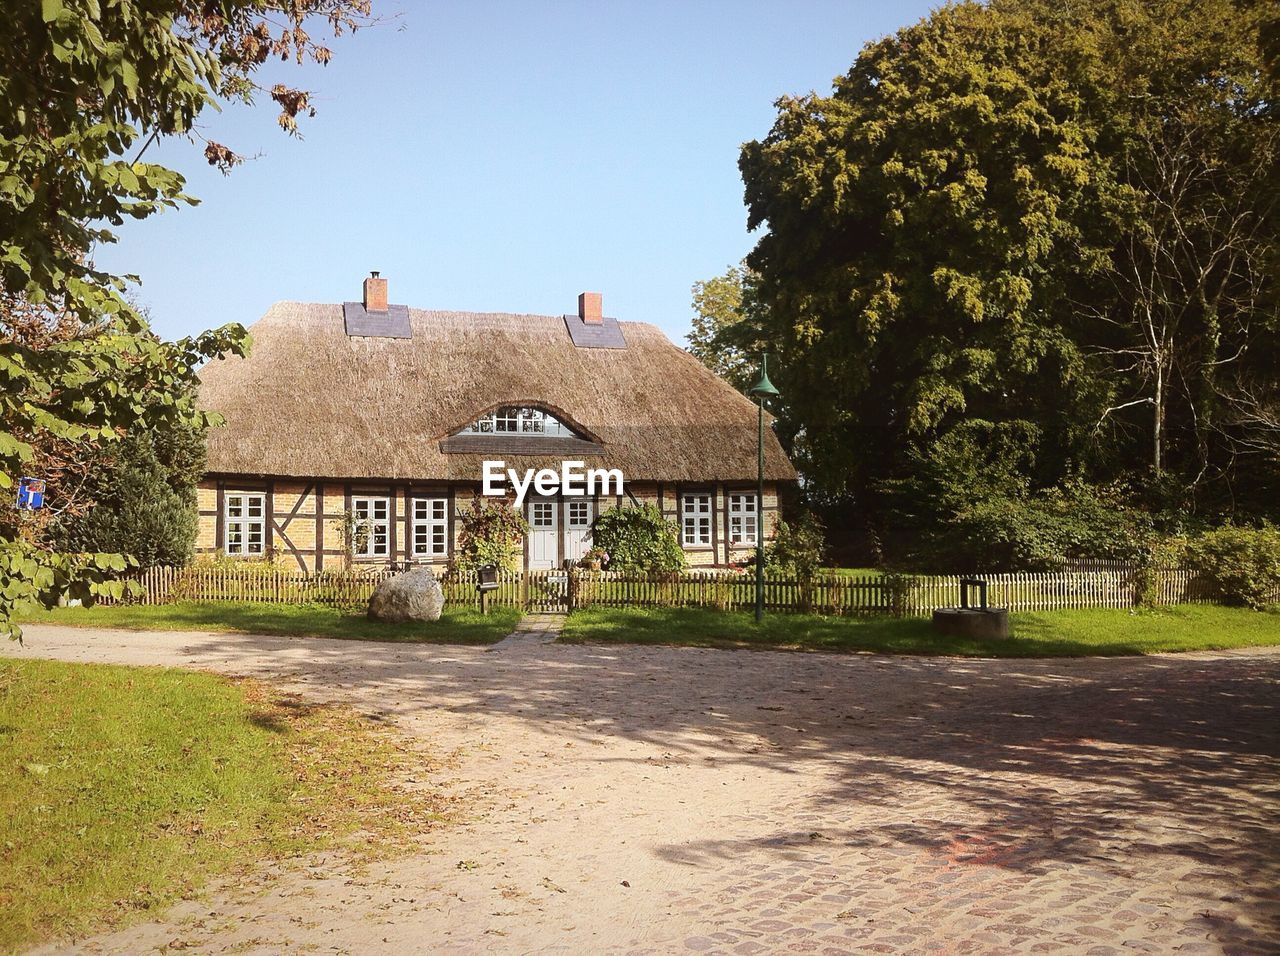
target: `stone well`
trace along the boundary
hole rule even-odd
[[[1008,609],[1004,608],[941,608],[933,611],[932,620],[934,629],[940,633],[951,636],[979,639],[1003,639],[1009,637]]]

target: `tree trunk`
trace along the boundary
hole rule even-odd
[[[1159,477],[1162,473],[1162,430],[1164,414],[1164,372],[1163,361],[1157,361],[1156,365],[1155,388],[1153,404],[1153,437],[1152,462],[1154,473]]]

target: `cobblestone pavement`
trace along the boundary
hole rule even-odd
[[[533,644],[544,644],[554,642],[559,636],[563,628],[565,617],[564,613],[544,612],[524,615],[514,631],[505,638],[490,647],[491,651],[503,652],[518,648],[523,648]]]
[[[308,869],[245,876],[152,922],[68,947],[91,952],[196,951],[706,953],[1280,952],[1280,730],[1280,649],[1105,660],[988,661],[528,643],[505,651],[218,635],[85,632],[34,626],[8,654],[194,666],[262,676],[315,698],[345,700],[396,724],[451,759],[430,783],[465,796],[473,815],[461,825],[432,833],[419,854],[354,872],[338,858],[315,861]]]

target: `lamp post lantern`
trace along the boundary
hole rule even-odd
[[[755,618],[757,622],[762,622],[764,614],[764,519],[763,504],[764,482],[764,399],[778,397],[780,393],[769,379],[767,372],[767,352],[762,357],[761,377],[749,388],[749,395],[756,399],[758,407],[758,460],[756,518],[756,563]]]

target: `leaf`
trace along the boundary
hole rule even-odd
[[[45,23],[51,23],[57,20],[64,8],[63,0],[42,0],[42,18]]]
[[[130,96],[135,96],[138,88],[138,75],[135,67],[129,60],[123,60],[120,65],[122,78],[126,90]]]

